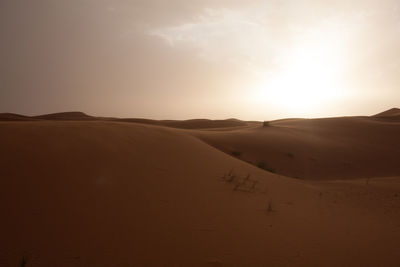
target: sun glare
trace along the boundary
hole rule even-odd
[[[341,98],[345,92],[344,85],[341,80],[341,75],[345,64],[344,59],[344,52],[341,45],[333,38],[325,38],[325,35],[320,35],[316,38],[303,42],[299,42],[283,59],[278,70],[268,74],[259,81],[253,92],[256,101],[289,113],[304,115],[312,114],[327,105],[333,104]]]

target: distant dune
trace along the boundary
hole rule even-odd
[[[30,120],[67,121],[99,121],[135,123],[191,130],[187,132],[214,147],[241,160],[252,164],[267,171],[295,178],[319,180],[324,179],[349,179],[400,175],[400,166],[397,159],[400,149],[400,109],[394,108],[370,117],[351,117],[316,119],[283,119],[270,122],[271,127],[262,127],[260,122],[246,122],[235,119],[219,120],[198,119],[188,120],[155,120],[136,118],[93,117],[82,112],[64,112],[30,117],[16,114],[6,113],[0,114],[0,121],[26,121]],[[213,131],[203,131],[208,129]]]
[[[390,121],[400,121],[400,109],[396,108],[393,108],[393,109],[388,110],[384,112],[375,115],[372,117],[379,119],[384,119]]]
[[[27,258],[27,266],[273,266],[399,266],[398,249],[400,245],[400,176],[381,177],[398,172],[395,166],[399,151],[399,122],[360,117],[308,120],[285,120],[272,122],[269,128],[256,123],[228,128],[224,121],[215,128],[216,122],[209,123],[210,129],[178,129],[156,125],[105,119],[85,120],[90,116],[80,113],[41,117],[35,121],[0,121],[0,237],[0,266],[21,266],[22,259]],[[269,171],[308,174],[305,178],[323,179],[317,181],[295,179]],[[264,161],[264,170],[246,162],[254,159]],[[346,179],[361,176],[366,179],[326,181],[322,180],[335,177]],[[186,122],[204,128],[202,120]]]
[[[162,121],[143,119],[114,119],[115,121],[126,122],[132,122],[139,123],[156,125],[170,127],[174,128],[191,129],[219,128],[234,127],[247,126],[248,124],[242,121],[233,119],[223,120],[196,119],[179,121],[175,120],[160,120]]]
[[[271,123],[271,127],[254,127],[241,130],[218,132],[209,132],[205,131],[193,132],[193,134],[213,146],[231,155],[270,171],[292,177],[306,179],[348,179],[400,175],[400,121],[388,121],[365,117],[344,117],[342,118],[282,120]]]
[[[26,121],[35,120],[34,118],[22,115],[11,113],[0,113],[0,121]]]
[[[374,117],[383,117],[400,116],[400,109],[398,108],[393,108],[391,109],[390,109],[381,113],[374,115]]]
[[[81,120],[94,120],[97,118],[88,115],[82,112],[64,112],[60,113],[56,113],[43,115],[38,116],[34,116],[33,118],[45,120],[74,120],[72,121]]]
[[[176,128],[191,129],[212,128],[219,128],[232,127],[247,126],[249,123],[235,119],[219,120],[200,119],[184,120],[181,121],[177,120],[154,120],[138,118],[120,118],[102,117],[98,117],[90,116],[82,112],[60,112],[62,113],[57,113],[35,116],[27,116],[9,113],[0,113],[0,121],[10,121],[33,120],[46,120],[69,121],[105,121],[128,122],[156,125],[169,127]]]

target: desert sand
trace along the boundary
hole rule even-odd
[[[400,121],[397,117],[399,110],[394,109],[382,116],[317,119],[290,119],[271,122],[269,127],[263,127],[261,122],[193,120],[189,121],[158,121],[134,119],[95,118],[82,113],[68,113],[31,117],[4,113],[0,117],[0,230],[0,266],[20,266],[24,260],[27,266],[399,266],[400,228]]]

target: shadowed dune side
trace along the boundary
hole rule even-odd
[[[246,122],[234,119],[220,120],[196,119],[179,121],[177,120],[160,120],[138,119],[133,118],[131,119],[114,119],[115,121],[126,122],[131,122],[147,124],[170,127],[174,128],[191,129],[196,129],[217,128],[238,127],[249,126]]]
[[[400,166],[399,162],[400,152],[400,121],[389,121],[366,117],[342,117],[344,118],[279,120],[271,123],[271,127],[256,127],[233,131],[218,132],[196,131],[192,133],[209,144],[225,152],[269,171],[292,177],[306,179],[349,179],[382,176],[393,176],[400,175]]]
[[[248,123],[240,120],[235,119],[217,120],[202,119],[182,120],[155,120],[139,118],[123,118],[101,117],[96,117],[88,115],[82,112],[75,111],[73,112],[64,112],[48,114],[36,116],[30,116],[32,117],[17,114],[7,113],[0,113],[0,121],[15,121],[38,120],[72,121],[104,121],[127,122],[155,125],[169,127],[173,128],[192,129],[196,129],[238,127],[243,127],[248,126]]]
[[[390,109],[381,113],[375,115],[371,117],[375,118],[380,119],[382,120],[383,119],[390,121],[391,120],[395,120],[400,121],[400,109],[396,108],[391,108],[393,109]]]
[[[390,190],[399,190],[400,187],[384,186],[379,194],[374,191],[380,183],[373,181],[366,187],[364,183],[348,185],[308,183],[268,173],[219,151],[181,130],[132,123],[45,121],[41,122],[0,122],[0,211],[2,215],[0,222],[0,266],[16,266],[24,256],[28,258],[28,266],[250,266],[339,266],[347,265],[368,266],[395,266],[399,263],[397,251],[400,244],[399,219],[399,201]],[[351,196],[339,194],[337,189],[342,186],[350,188]]]
[[[65,112],[32,117],[5,113],[0,115],[0,120],[13,121],[35,120],[74,121],[99,121],[135,123],[185,129],[212,146],[229,154],[268,171],[291,177],[305,179],[348,179],[400,175],[400,165],[397,160],[400,149],[398,138],[400,134],[400,120],[398,120],[399,109],[394,108],[371,117],[352,117],[317,119],[284,119],[271,122],[271,127],[260,127],[261,123],[257,122],[246,122],[234,119],[222,120],[213,120],[201,119],[180,121],[172,120],[155,120],[132,118],[119,118],[93,117],[81,112]]]
[[[400,109],[398,108],[394,108],[390,109],[386,111],[379,113],[373,116],[374,117],[389,117],[396,116],[396,117],[400,116]]]
[[[90,120],[97,120],[98,118],[91,116],[88,115],[82,112],[76,112],[66,112],[47,114],[45,115],[33,116],[33,118],[45,120],[69,120],[73,121]]]
[[[35,120],[34,118],[27,116],[11,113],[0,113],[0,121],[30,121]]]

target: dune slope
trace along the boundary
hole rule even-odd
[[[238,127],[248,126],[246,122],[234,119],[220,120],[199,119],[185,120],[181,121],[177,120],[154,120],[144,119],[130,118],[132,119],[126,118],[128,119],[112,119],[120,122],[130,122],[146,124],[154,125],[163,126],[174,128],[191,129],[200,129],[215,128]]]
[[[271,174],[225,154],[181,130],[130,123],[102,122],[46,122],[0,122],[0,211],[3,218],[0,222],[0,266],[16,266],[24,255],[28,257],[28,266],[335,266],[343,265],[372,266],[397,266],[399,262],[397,253],[400,242],[399,200],[395,195],[399,188],[399,179],[363,181],[351,183],[310,183]]]
[[[76,112],[64,112],[48,114],[36,116],[34,116],[31,118],[46,120],[69,120],[73,121],[88,120],[95,120],[98,118],[90,116],[82,112],[74,111]]]
[[[400,109],[398,108],[393,108],[391,109],[390,109],[386,111],[379,113],[373,116],[374,117],[400,117]]]
[[[35,120],[60,121],[103,121],[124,122],[128,122],[145,124],[162,126],[174,128],[191,129],[207,129],[218,128],[218,129],[230,127],[244,127],[253,122],[246,122],[235,119],[217,120],[202,119],[180,120],[157,120],[138,118],[124,118],[102,117],[91,116],[79,111],[73,111],[71,112],[64,112],[54,113],[36,116],[27,116],[10,113],[0,113],[0,121],[31,121]]]
[[[343,117],[341,118],[315,119],[301,119],[283,120],[272,122],[270,127],[257,127],[228,131],[195,131],[191,133],[209,144],[227,153],[270,171],[292,177],[306,179],[349,179],[382,176],[395,176],[400,175],[400,166],[399,162],[400,152],[400,121],[389,121],[366,117]]]
[[[0,113],[0,121],[28,121],[35,120],[34,118],[22,115],[11,113]]]

